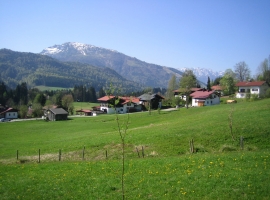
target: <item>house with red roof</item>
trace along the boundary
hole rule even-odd
[[[100,103],[100,111],[102,111],[109,114],[119,113],[121,114],[131,112],[141,111],[142,110],[142,106],[139,98],[133,97],[122,97],[114,96],[110,95],[112,96],[105,96],[98,99],[97,99]]]
[[[215,90],[215,92],[216,92],[220,95],[218,96],[223,96],[223,93],[224,87],[220,85],[213,85],[211,88],[211,90]]]
[[[93,116],[93,112],[91,110],[87,109],[79,109],[81,110],[76,110],[76,113],[83,113],[84,116]]]
[[[196,91],[190,94],[190,95],[192,98],[192,106],[197,107],[204,106],[208,106],[213,105],[220,104],[220,98],[218,94],[213,90],[210,91],[206,90],[202,90],[200,91]]]
[[[239,82],[235,85],[238,87],[238,92],[236,94],[236,98],[245,98],[248,96],[246,95],[250,95],[254,94],[259,96],[257,97],[261,97],[264,96],[266,92],[269,87],[269,85],[265,82],[267,81],[247,81],[245,82]]]

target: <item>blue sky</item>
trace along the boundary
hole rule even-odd
[[[14,1],[0,0],[0,48],[7,48],[15,51],[39,53],[47,47],[68,42],[80,42],[114,50],[147,62],[174,68],[193,67],[209,68],[217,71],[229,69],[234,69],[235,64],[242,61],[247,63],[254,75],[259,64],[270,55],[270,0],[264,0],[185,0],[122,0],[73,0],[54,0],[38,1],[34,0]]]

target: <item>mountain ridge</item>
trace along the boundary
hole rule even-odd
[[[10,87],[14,88],[21,82],[26,82],[29,87],[33,87],[38,85],[55,86],[68,88],[73,87],[76,85],[86,85],[95,87],[95,89],[99,89],[111,83],[115,86],[124,90],[123,92],[130,92],[142,89],[143,88],[142,84],[131,81],[124,78],[112,69],[106,67],[102,68],[97,67],[87,64],[75,62],[63,62],[51,57],[45,55],[23,52],[18,52],[7,49],[0,49],[0,80],[5,82]]]
[[[183,73],[178,70],[174,68],[167,67],[149,63],[142,61],[134,57],[131,57],[117,51],[91,45],[75,42],[68,42],[60,45],[55,45],[51,47],[46,48],[40,53],[43,55],[47,55],[62,61],[72,61],[86,63],[90,64],[94,66],[103,67],[108,67],[114,70],[122,76],[129,80],[139,82],[144,85],[150,87],[159,87],[166,88],[169,80],[174,73],[179,79]]]

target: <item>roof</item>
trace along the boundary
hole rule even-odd
[[[156,93],[152,94],[148,94],[146,93],[138,97],[140,99],[138,100],[144,101],[148,101],[156,98],[163,99],[164,99],[164,97]]]
[[[7,109],[2,111],[0,114],[3,114],[9,112],[18,112],[18,110],[13,108],[7,108]]]
[[[181,88],[177,90],[172,91],[175,92],[184,92],[182,93],[187,92],[187,89],[186,88]],[[204,89],[202,88],[190,88],[190,91],[195,92],[196,91],[200,91]]]
[[[129,102],[134,103],[139,103],[140,101],[140,99],[136,97],[121,97],[121,100],[124,101],[120,103],[123,105],[129,103]]]
[[[207,91],[197,91],[189,95],[192,96],[194,98],[206,99],[207,98],[213,93],[215,92],[213,91],[209,91],[205,90]]]
[[[235,85],[238,87],[242,87],[255,86],[260,86],[264,84],[265,83],[267,82],[263,81],[253,81],[251,82],[249,81],[245,82],[239,82]]]
[[[215,85],[210,88],[213,90],[223,90],[223,87],[219,85]]]
[[[140,99],[136,97],[128,97],[122,96],[124,97],[119,96],[120,100],[121,105],[122,104],[125,104],[130,102],[135,103],[139,103],[140,101]],[[114,96],[105,96],[103,97],[98,99],[98,101],[104,101],[106,102],[116,97]]]
[[[101,101],[107,101],[112,99],[116,96],[106,96],[102,97],[96,100]]]
[[[56,109],[52,108],[49,110],[55,114],[67,114],[69,113],[62,108],[54,108]]]
[[[76,110],[76,112],[82,112],[87,113],[91,113],[92,111],[88,109],[83,109],[79,110]]]

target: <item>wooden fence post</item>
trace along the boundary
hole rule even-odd
[[[138,148],[136,146],[136,150],[139,158],[140,158],[140,156]]]
[[[194,143],[193,139],[189,141],[190,147],[190,153],[194,153]]]
[[[84,159],[85,151],[85,147],[84,145],[83,152],[83,161]]]
[[[243,151],[244,148],[244,139],[242,135],[240,138],[240,146]]]
[[[61,161],[61,149],[59,149],[59,161]]]
[[[39,158],[38,163],[40,163],[40,148],[39,151]]]

